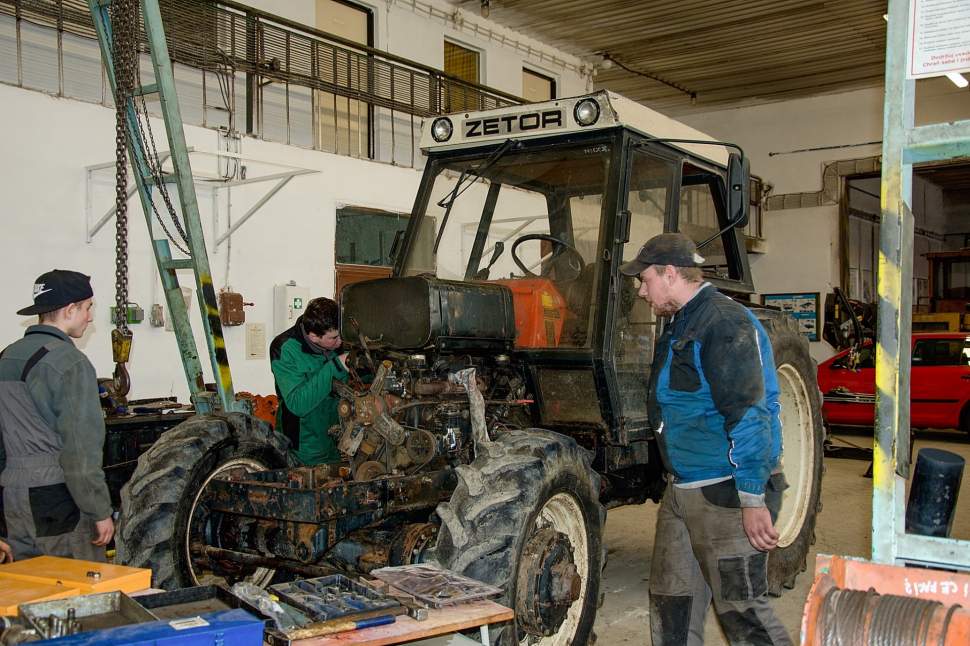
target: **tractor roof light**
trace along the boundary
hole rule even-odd
[[[436,142],[441,143],[447,142],[451,138],[453,131],[453,125],[450,119],[446,117],[442,117],[435,120],[432,125],[431,132],[433,138]]]
[[[575,107],[574,112],[575,121],[583,127],[594,125],[598,120],[600,115],[600,108],[598,103],[593,99],[582,99]]]

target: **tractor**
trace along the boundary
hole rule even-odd
[[[818,510],[822,468],[821,398],[807,340],[788,314],[749,303],[754,290],[742,230],[748,220],[750,173],[743,152],[611,92],[425,119],[420,143],[427,161],[407,226],[393,241],[391,277],[346,285],[339,294],[342,339],[349,350],[347,383],[334,380],[340,423],[329,430],[345,460],[335,464],[299,465],[284,437],[261,419],[238,412],[206,412],[167,432],[144,454],[123,493],[118,535],[118,561],[153,570],[153,586],[172,589],[218,580],[263,585],[289,577],[343,573],[358,577],[385,566],[432,562],[503,589],[499,602],[515,609],[515,620],[492,633],[493,642],[559,645],[590,643],[606,555],[602,540],[607,508],[660,501],[665,486],[664,471],[647,413],[647,390],[656,341],[665,324],[637,294],[637,281],[618,272],[648,238],[665,231],[683,232],[697,241],[706,280],[752,309],[770,335],[780,382],[785,474],[789,484],[776,525],[781,540],[769,559],[769,592],[778,596],[805,568]]]

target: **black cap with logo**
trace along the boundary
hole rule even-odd
[[[636,259],[626,263],[620,267],[621,274],[629,276],[636,276],[649,266],[656,265],[683,267],[694,267],[699,266],[704,262],[704,258],[697,254],[695,242],[686,235],[678,233],[663,233],[652,238],[641,248]]]
[[[73,303],[83,301],[93,296],[93,290],[90,284],[90,277],[78,272],[63,270],[54,270],[44,274],[37,278],[33,287],[33,296],[34,304],[18,311],[17,315],[37,315],[54,311]]]

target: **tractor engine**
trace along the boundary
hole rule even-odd
[[[366,481],[385,474],[409,475],[425,469],[436,470],[472,461],[476,442],[487,441],[497,427],[513,425],[509,418],[524,419],[525,393],[523,377],[512,367],[510,357],[516,334],[511,290],[501,285],[453,282],[422,276],[385,279],[348,285],[340,294],[341,329],[344,342],[352,348],[347,363],[351,376],[347,384],[335,380],[334,389],[342,397],[338,410],[342,424],[331,430],[339,449],[350,457],[350,468],[355,481]],[[373,376],[369,384],[358,376],[366,371]]]

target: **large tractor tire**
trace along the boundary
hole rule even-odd
[[[496,601],[516,610],[516,620],[491,632],[493,645],[528,643],[546,646],[582,646],[590,642],[597,605],[603,561],[602,534],[606,511],[598,501],[600,479],[591,469],[589,454],[570,438],[540,428],[505,432],[494,441],[480,444],[473,464],[457,467],[458,485],[450,501],[439,505],[436,511],[442,522],[435,550],[435,560],[444,567],[504,589],[504,594]]]
[[[779,535],[778,546],[769,554],[768,573],[769,595],[779,596],[785,588],[794,588],[796,575],[806,570],[808,553],[815,540],[815,526],[818,513],[821,509],[820,493],[823,473],[823,444],[825,433],[821,413],[821,393],[817,384],[817,366],[810,356],[807,337],[799,331],[793,318],[779,312],[755,310],[771,341],[780,387],[781,418],[784,450],[782,461],[789,488],[785,490],[775,528]]]
[[[162,436],[151,449],[141,456],[131,479],[121,490],[122,505],[116,537],[117,559],[120,564],[152,569],[152,587],[170,590],[199,585],[206,575],[193,567],[189,547],[192,536],[200,538],[211,518],[200,496],[209,481],[233,468],[243,467],[250,471],[277,469],[300,465],[299,460],[289,451],[289,441],[262,419],[239,413],[210,413],[189,419]],[[275,570],[242,566],[227,582],[246,579],[258,585],[267,585]]]

